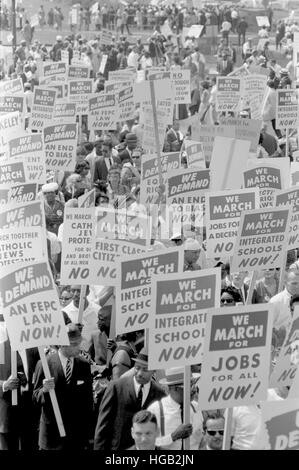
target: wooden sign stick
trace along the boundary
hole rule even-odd
[[[12,350],[11,351],[11,374],[13,378],[17,378],[17,352]],[[18,404],[18,391],[19,390],[15,389],[13,390],[12,391],[12,406],[17,406]]]
[[[191,392],[190,388],[191,384],[191,369],[190,365],[185,367],[184,376],[184,424],[186,424],[190,423],[190,402]],[[190,450],[190,437],[186,439],[184,439],[184,450]]]

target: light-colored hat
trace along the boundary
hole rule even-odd
[[[192,238],[187,238],[189,239],[186,239],[183,246],[184,246],[184,250],[196,251],[201,250],[202,247],[201,247],[200,243],[196,240]]]
[[[45,193],[54,192],[58,190],[58,184],[55,182],[51,182],[53,183],[48,183],[43,185],[42,188],[42,192]]]
[[[132,361],[136,361],[134,362],[143,365],[148,366],[148,352],[146,348],[145,347],[141,349],[141,350],[136,358],[132,358]]]
[[[165,378],[160,380],[159,383],[162,385],[172,385],[183,384],[184,382],[184,367],[177,367],[175,368],[167,369],[165,372]]]

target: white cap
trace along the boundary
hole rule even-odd
[[[45,193],[54,192],[58,190],[58,184],[55,182],[51,182],[53,183],[48,183],[43,185],[42,188],[42,192]]]
[[[201,250],[202,247],[201,247],[200,243],[196,240],[192,238],[187,238],[189,239],[186,239],[183,246],[184,246],[184,250],[188,250],[193,251]]]

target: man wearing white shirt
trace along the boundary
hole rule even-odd
[[[264,38],[268,38],[269,36],[268,32],[265,25],[259,30],[258,34],[259,38],[264,39]]]
[[[191,403],[190,410],[190,423],[184,424],[183,413],[184,391],[183,385],[184,383],[184,369],[180,367],[166,370],[166,378],[160,380],[160,384],[168,386],[169,392],[168,396],[151,404],[147,409],[156,416],[160,433],[156,440],[156,445],[164,448],[168,450],[180,450],[184,449],[184,439],[190,437],[190,450],[197,450],[202,436],[202,424],[203,420],[202,415],[196,404]]]
[[[134,46],[131,50],[127,58],[127,63],[128,67],[133,67],[137,69],[138,67],[138,63],[139,57],[138,50],[137,46]]]
[[[87,286],[86,289],[85,303],[84,301],[82,324],[83,324],[82,335],[83,339],[81,345],[81,349],[88,351],[92,343],[92,334],[97,328],[98,313],[100,309],[100,306],[94,303],[87,300],[87,296],[89,295],[89,286]],[[79,309],[81,286],[72,285],[71,288],[71,292],[73,295],[73,299],[63,310],[68,316],[71,319],[72,323],[77,324],[79,321]]]

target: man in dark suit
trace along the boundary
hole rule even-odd
[[[132,419],[135,414],[142,409],[146,409],[151,403],[164,397],[165,393],[161,387],[152,379],[153,371],[148,371],[148,355],[144,348],[139,354],[135,360],[134,374],[124,376],[110,383],[106,390],[101,403],[94,439],[94,449],[107,451],[124,450],[133,445],[134,442],[130,432],[132,424]]]
[[[83,450],[87,448],[89,439],[92,437],[92,413],[93,409],[92,378],[89,364],[86,360],[79,356],[80,348],[80,344],[82,340],[81,332],[77,325],[71,323],[66,326],[68,330],[68,335],[70,342],[70,346],[61,346],[56,353],[50,354],[47,359],[51,375],[51,379],[45,379],[42,367],[41,361],[38,362],[35,373],[35,379],[33,397],[35,403],[41,407],[41,413],[39,431],[39,446],[41,450]],[[49,394],[50,389],[55,389],[56,394],[66,434],[66,437],[60,437],[53,410]]]
[[[226,76],[229,74],[233,71],[233,64],[232,60],[229,59],[226,53],[223,53],[222,55],[222,59],[218,62],[217,63],[217,71],[220,76]]]
[[[125,145],[126,143],[125,149],[124,149],[119,152],[119,156],[122,164],[129,162],[133,164],[132,155],[133,150],[137,147],[137,138],[136,134],[132,133],[127,133],[125,139]]]
[[[117,156],[112,156],[112,142],[109,140],[103,141],[102,148],[102,155],[97,158],[94,165],[94,183],[98,180],[102,180],[107,181],[108,172],[110,167],[115,164],[121,164],[121,159]]]

